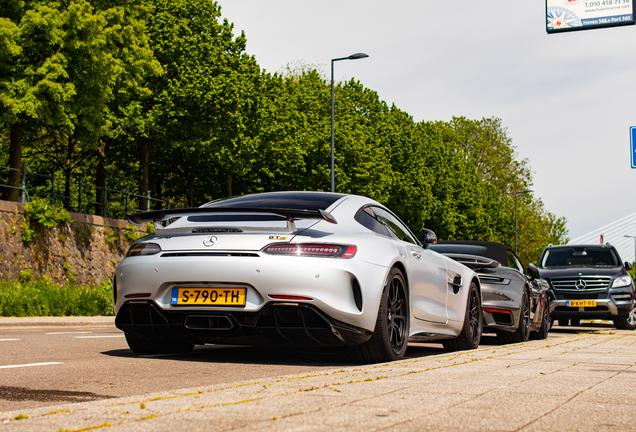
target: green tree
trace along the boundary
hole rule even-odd
[[[68,119],[61,105],[75,94],[75,88],[65,81],[66,73],[63,63],[63,55],[59,53],[64,37],[63,25],[64,19],[59,9],[59,4],[40,1],[3,0],[0,7],[0,123],[8,127],[10,138],[8,165],[12,170],[9,177],[9,183],[13,188],[9,191],[8,198],[13,201],[18,201],[20,174],[22,159],[23,135],[25,126],[36,119],[48,123],[65,123]]]
[[[136,7],[134,3],[108,1],[96,2],[100,8],[85,0],[54,2],[12,2],[11,20],[19,42],[19,55],[14,53],[7,64],[1,88],[7,89],[0,94],[0,101],[7,109],[1,122],[10,125],[12,131],[10,165],[18,169],[22,151],[22,133],[25,123],[37,132],[31,144],[33,154],[53,165],[54,170],[61,169],[65,178],[65,196],[70,195],[70,177],[75,168],[91,166],[98,149],[99,137],[103,135],[107,124],[107,103],[115,97],[114,90],[122,74],[135,75],[134,68],[142,69],[140,52],[131,41],[138,37],[141,27],[133,25]]]
[[[223,181],[227,193],[231,195],[233,175],[242,175],[250,169],[250,163],[255,143],[253,124],[256,120],[256,97],[260,83],[260,70],[254,58],[244,53],[246,40],[243,34],[237,37],[233,36],[233,25],[221,18],[220,7],[210,0],[148,0],[154,9],[148,20],[147,33],[151,48],[164,73],[150,78],[144,84],[149,90],[148,97],[140,98],[138,107],[130,115],[141,115],[142,121],[136,124],[132,121],[126,121],[136,127],[128,131],[138,146],[139,176],[138,186],[140,195],[148,195],[151,166],[160,186],[176,172],[184,173],[179,184],[185,184],[177,192],[173,189],[167,193],[185,192],[190,205],[195,201],[195,181],[207,186],[212,181]],[[210,171],[220,174],[224,178],[210,177]],[[146,207],[142,199],[141,208]]]

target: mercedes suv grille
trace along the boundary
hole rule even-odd
[[[610,284],[611,277],[607,276],[581,276],[577,278],[555,278],[551,279],[551,283],[554,289],[559,290],[588,291],[599,291],[606,290]]]

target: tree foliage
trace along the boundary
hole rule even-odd
[[[274,75],[260,69],[255,59],[245,53],[246,36],[234,34],[233,24],[222,17],[220,6],[212,0],[0,0],[0,127],[9,140],[0,142],[4,161],[18,169],[23,156],[32,171],[53,172],[68,179],[82,174],[86,182],[139,192],[138,208],[147,208],[146,195],[194,205],[222,197],[270,190],[330,190],[330,84],[316,66],[300,64]],[[335,178],[337,191],[368,196],[390,206],[417,234],[425,227],[435,230],[441,239],[491,240],[514,245],[515,192],[527,190],[533,184],[528,160],[520,160],[500,118],[473,120],[457,116],[449,121],[415,121],[409,114],[381,100],[377,93],[354,79],[336,84]],[[566,221],[548,212],[541,201],[527,194],[518,194],[519,252],[523,262],[535,260],[546,243],[561,243],[567,239]],[[99,188],[95,200],[102,202]],[[16,192],[7,195],[16,200]]]

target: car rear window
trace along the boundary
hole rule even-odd
[[[315,192],[300,192],[275,192],[249,195],[218,200],[203,205],[203,207],[254,208],[272,208],[302,210],[325,210],[337,201],[347,195],[333,193]]]
[[[187,217],[188,222],[234,222],[232,221],[241,222],[266,221],[277,221],[286,222],[286,217],[280,215],[270,214],[212,214],[210,215],[192,215]]]
[[[429,245],[429,249],[433,250],[439,253],[455,253],[459,254],[480,255],[487,250],[485,246],[474,245],[452,244],[433,244]]]

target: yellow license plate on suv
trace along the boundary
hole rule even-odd
[[[173,288],[171,294],[171,305],[192,305],[215,306],[244,306],[246,301],[246,288]]]
[[[567,302],[567,307],[596,307],[596,300],[571,300]]]

